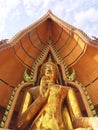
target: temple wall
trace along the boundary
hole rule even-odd
[[[1,106],[5,107],[7,104],[12,91],[15,86],[19,83],[20,83],[23,78],[23,75],[25,67],[22,63],[18,61],[17,57],[16,57],[14,52],[13,49],[14,48],[9,48],[3,51],[0,51],[0,106]]]
[[[84,56],[82,57],[81,58],[77,63],[73,66],[76,71],[77,79],[79,81],[86,87],[89,93],[90,97],[91,97],[94,104],[94,105],[98,105],[98,99],[97,101],[98,97],[98,50],[95,48],[88,45],[87,49]]]

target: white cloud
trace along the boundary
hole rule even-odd
[[[54,0],[0,0],[0,12],[3,12],[1,13],[0,14],[0,36],[1,38],[5,36],[6,35],[2,35],[5,34],[10,37],[12,34],[11,35],[12,31],[14,35],[16,33],[18,32],[14,32],[18,30],[24,28],[33,22],[34,22],[40,18],[42,16],[50,9],[51,9],[54,14],[62,19],[67,22],[81,29],[91,35],[97,35],[98,25],[97,26],[98,20],[98,1],[96,0],[57,0],[58,1]],[[7,29],[8,32],[6,32],[6,27],[9,26],[12,24],[14,25]],[[10,34],[8,34],[5,33],[9,33]],[[17,27],[18,29],[16,29]]]
[[[16,8],[16,7],[20,2],[20,0],[15,1],[17,0],[0,0],[0,37],[3,38],[4,38],[7,33],[6,30],[6,26],[8,19],[10,19],[10,17],[8,17],[8,15],[12,10],[12,9]]]
[[[41,0],[36,0],[36,1],[35,0],[23,0],[23,5],[24,5],[25,12],[28,16],[33,16],[36,15],[39,11],[41,7],[40,6],[41,5]],[[39,9],[37,10],[37,8]],[[39,7],[39,8],[38,7]]]
[[[82,29],[84,29],[84,31],[86,31],[90,36],[94,34],[97,35],[98,35],[98,30],[97,32],[98,28],[98,23],[97,25],[98,21],[98,10],[94,8],[89,8],[88,10],[84,10],[76,13],[74,17],[74,20],[73,25],[78,27]]]
[[[75,19],[75,23],[78,24],[84,24],[86,22],[98,22],[98,10],[93,8],[90,8],[90,9],[79,12],[76,13],[74,17]]]

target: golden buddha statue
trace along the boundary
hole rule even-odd
[[[53,62],[49,61],[42,65],[41,72],[42,76],[41,78],[40,85],[32,88],[27,91],[26,92],[24,98],[19,114],[18,121],[17,125],[18,129],[25,130],[29,129],[30,130],[73,130],[73,124],[74,120],[82,116],[77,99],[74,91],[71,87],[59,85],[58,82],[58,69],[56,65]]]

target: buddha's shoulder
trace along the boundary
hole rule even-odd
[[[58,88],[69,90],[72,89],[71,87],[62,85],[56,84],[55,83],[55,87]]]

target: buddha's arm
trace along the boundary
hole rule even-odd
[[[40,88],[40,95],[43,97],[47,97],[49,93],[50,87],[49,88],[49,83],[46,82],[49,81],[48,77],[44,76],[41,78],[40,86],[39,90]]]
[[[89,130],[97,130],[98,128],[98,117],[79,117],[81,118],[77,118],[74,123],[75,123],[75,128],[80,128],[78,127],[87,128],[85,129],[89,128]]]
[[[82,114],[79,106],[78,101],[76,97],[76,95],[73,89],[69,89],[67,97],[67,101],[69,109],[69,111],[71,116],[72,122],[73,120],[74,122],[75,118],[80,117],[82,117]]]
[[[29,105],[31,101],[30,97],[28,95],[30,94],[28,92],[25,97],[24,104],[26,103],[26,104],[27,105],[23,105],[23,106],[20,113],[21,113],[18,119],[17,126],[18,128],[23,129],[26,127],[31,120],[31,119],[35,119],[34,118],[38,112],[44,104],[46,102],[46,98],[43,98],[40,94],[35,101],[29,106]],[[27,104],[26,102],[26,98],[28,98],[29,97],[30,100],[27,99],[28,102]]]
[[[24,120],[24,116],[28,108],[31,103],[32,99],[31,97],[32,97],[29,91],[26,91],[24,94],[24,95],[21,106],[19,112],[17,123],[17,127],[21,127],[21,126],[25,121]]]
[[[22,116],[22,115],[27,109],[31,103],[32,101],[32,97],[29,91],[26,91],[24,95],[24,96],[20,109],[19,113],[19,117]]]
[[[50,89],[46,87],[46,80],[45,82],[46,78],[47,77],[43,77],[41,80],[39,90],[40,88],[39,93],[39,95],[31,105],[31,103],[32,99],[31,101],[31,96],[29,92],[26,92],[23,103],[22,104],[22,105],[19,116],[18,121],[18,126],[19,128],[23,128],[28,124],[31,119],[35,117],[38,112],[46,101],[48,96],[49,90]],[[33,94],[35,94],[34,90],[33,89]]]

